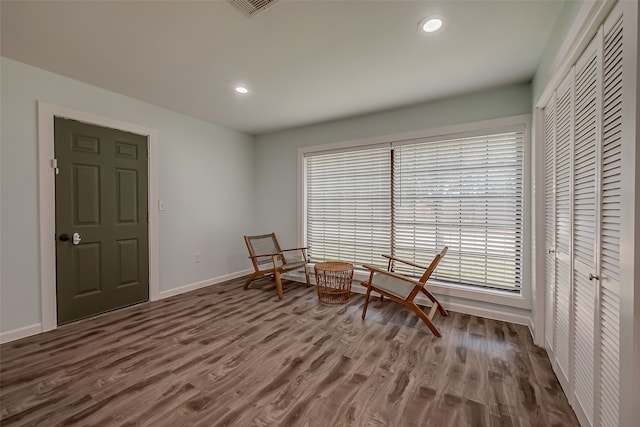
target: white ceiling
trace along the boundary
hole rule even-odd
[[[388,109],[503,85],[531,80],[562,4],[561,0],[462,1],[282,0],[257,16],[249,17],[228,1],[1,1],[1,55],[236,130],[256,134]],[[445,21],[444,29],[432,35],[418,31],[418,22],[428,15],[441,15]],[[236,83],[244,83],[253,91],[244,97],[233,93]]]

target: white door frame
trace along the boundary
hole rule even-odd
[[[39,184],[40,268],[42,333],[57,328],[56,269],[55,214],[55,173],[51,163],[54,156],[54,117],[61,117],[99,126],[117,129],[141,135],[147,136],[149,153],[148,160],[148,188],[149,226],[148,234],[149,244],[149,299],[153,301],[159,299],[159,238],[158,211],[154,209],[158,190],[158,130],[106,117],[92,114],[38,101]]]

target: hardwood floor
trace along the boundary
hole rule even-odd
[[[135,306],[0,346],[0,424],[46,426],[295,426],[575,426],[579,425],[550,367],[545,351],[534,346],[526,327],[451,312],[447,319],[436,315],[435,322],[444,338],[435,338],[413,313],[393,302],[372,298],[365,321],[360,320],[363,296],[355,294],[346,306],[328,306],[318,303],[315,289],[284,280],[285,299],[277,299],[274,282],[260,281],[246,291],[242,289],[243,279],[239,279],[152,303]]]

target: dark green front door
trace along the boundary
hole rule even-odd
[[[55,155],[59,172],[56,176],[56,230],[57,302],[58,324],[68,322],[148,300],[149,289],[148,276],[148,192],[147,137],[55,117]]]

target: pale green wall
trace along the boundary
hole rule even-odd
[[[167,210],[159,213],[160,236],[160,290],[164,291],[240,271],[248,267],[245,248],[242,239],[253,219],[255,186],[253,137],[180,114],[5,58],[0,58],[1,110],[0,114],[1,138],[1,199],[0,320],[0,333],[41,323],[39,258],[37,101],[42,101],[159,130],[159,197],[167,202]],[[193,252],[201,252],[201,263],[193,263]]]
[[[294,245],[297,241],[297,211],[298,203],[297,192],[298,148],[308,146],[423,130],[477,121],[531,113],[531,86],[527,84],[519,84],[393,110],[385,112],[299,128],[258,136],[256,140],[256,170],[257,202],[255,226],[258,231],[265,232],[275,231],[284,245]]]
[[[564,5],[557,19],[553,30],[546,45],[541,59],[532,82],[532,99],[535,103],[541,94],[555,70],[553,67],[557,55],[565,40],[570,29],[584,4],[584,0],[567,0]]]

